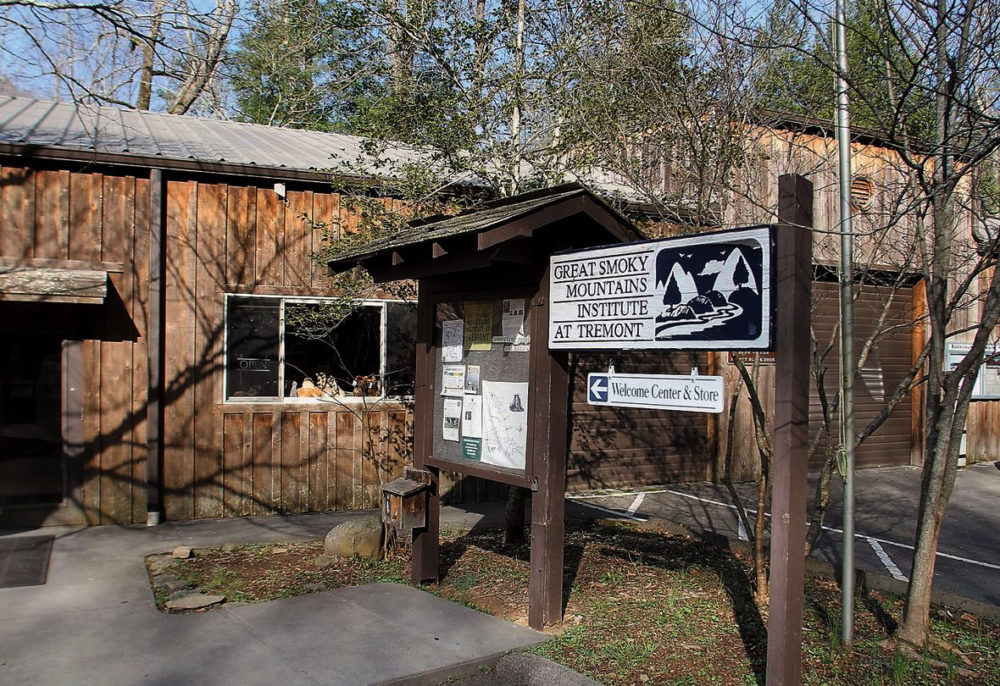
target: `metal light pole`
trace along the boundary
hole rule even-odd
[[[848,67],[846,40],[846,0],[836,0],[835,39],[838,65],[836,118],[839,157],[841,236],[840,283],[841,332],[840,341],[841,405],[842,410],[841,435],[846,464],[843,503],[842,633],[843,644],[849,646],[853,643],[854,577],[854,367],[853,342],[853,235],[851,201],[851,177],[849,99],[845,77]]]

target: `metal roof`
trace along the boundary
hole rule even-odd
[[[261,168],[263,174],[269,169],[319,173],[334,173],[342,176],[391,177],[391,166],[372,166],[362,147],[365,138],[341,134],[282,128],[261,125],[75,103],[60,103],[13,96],[0,96],[0,143],[106,154]],[[382,157],[392,163],[414,162],[429,159],[429,150],[398,144],[389,148]]]

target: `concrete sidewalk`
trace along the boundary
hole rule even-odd
[[[143,562],[144,555],[184,545],[195,547],[319,539],[345,514],[336,513],[168,523],[154,528],[101,527],[0,533],[4,535],[55,534],[46,585],[0,589],[0,684],[37,685],[194,684],[332,684],[350,686],[369,684],[436,684],[448,677],[470,672],[508,651],[545,641],[546,636],[403,585],[381,584],[330,591],[256,605],[234,606],[199,614],[167,615],[156,610]],[[502,503],[476,510],[443,509],[442,527],[462,528],[502,522]]]

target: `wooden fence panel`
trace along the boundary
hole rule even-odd
[[[360,493],[360,432],[355,416],[349,412],[341,412],[336,415],[336,446],[335,450],[336,458],[336,509],[341,510],[357,509],[360,505],[361,500]]]
[[[101,174],[87,173],[72,173],[69,178],[69,212],[67,232],[68,258],[76,260],[97,261],[101,259],[102,249],[102,216],[103,180]],[[117,204],[118,198],[112,198],[112,204]],[[119,262],[125,257],[120,254]]]
[[[34,250],[36,229],[35,222],[35,198],[36,194],[35,181],[36,175],[33,169],[11,166],[0,167],[0,255],[7,257],[30,258],[35,256]]]
[[[107,517],[110,522],[124,524],[133,523],[133,439],[133,348],[137,345],[138,331],[132,322],[124,321],[132,313],[133,271],[129,267],[121,273],[110,273],[109,303],[105,306],[100,359],[100,432],[102,439],[101,470],[101,490],[102,518]],[[74,174],[73,191],[75,196],[83,186],[102,199],[100,226],[103,234],[93,243],[101,252],[87,254],[85,258],[125,264],[131,259],[135,199],[133,177],[103,177],[104,188],[99,192],[91,185],[77,184]],[[76,232],[71,232],[71,248],[76,238]],[[74,208],[82,204],[74,199]],[[96,174],[90,177],[100,179]]]
[[[68,219],[69,215],[69,172],[60,170],[41,170],[36,172],[35,229],[35,258],[68,259],[69,251]]]
[[[257,218],[256,209],[257,193],[255,187],[230,186],[227,209],[225,284],[251,284],[255,281],[256,267],[256,226]]]
[[[222,399],[218,382],[224,359],[224,319],[222,309],[222,290],[226,272],[227,186],[217,184],[200,184],[198,196],[193,313],[195,332],[193,366],[191,370],[193,401],[195,492],[195,517],[217,517],[223,515],[224,497],[222,492],[223,462],[218,435],[221,428],[215,406]]]
[[[169,181],[167,195],[165,309],[165,336],[166,344],[165,367],[163,471],[162,475],[165,498],[165,513],[168,520],[189,519],[195,517],[194,498],[195,468],[194,461],[194,372],[198,363],[195,348],[196,223],[198,190],[196,184]]]
[[[284,252],[285,264],[283,282],[285,286],[294,287],[306,286],[310,283],[311,267],[311,259],[310,255],[312,238],[313,195],[312,191],[289,191],[285,214]]]
[[[331,500],[331,493],[336,491],[331,487],[330,478],[334,471],[329,468],[332,456],[329,447],[330,414],[326,412],[309,412],[307,429],[308,439],[308,462],[307,466],[308,480],[308,490],[307,509],[311,511],[323,511],[335,507]]]
[[[257,189],[256,251],[255,255],[256,285],[281,285],[284,268],[284,208],[282,200],[270,189]]]
[[[281,419],[281,447],[279,471],[280,475],[281,510],[285,512],[299,512],[304,511],[304,497],[308,484],[308,471],[303,469],[302,454],[300,450],[303,428],[302,415],[301,411],[288,411],[280,413]]]

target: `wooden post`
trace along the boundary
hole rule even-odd
[[[433,342],[435,323],[435,313],[429,291],[429,284],[425,281],[420,284],[418,296],[418,326],[416,346],[416,375],[414,429],[414,467],[429,470],[433,474],[427,509],[427,524],[425,528],[413,531],[413,555],[411,569],[411,581],[415,584],[437,581],[439,572],[438,554],[439,550],[440,501],[438,468],[426,466],[426,460],[431,454],[433,442],[435,361]]]
[[[812,273],[812,183],[800,175],[786,174],[779,177],[778,225],[775,238],[777,247],[776,321],[776,358],[775,425],[770,562],[771,597],[769,614],[766,683],[770,686],[794,686],[801,682],[801,647],[806,517],[810,351],[810,308]]]
[[[548,318],[549,271],[545,270],[534,303],[536,307],[532,316],[531,377],[533,406],[529,407],[531,434],[529,463],[538,479],[537,489],[532,495],[532,510],[529,593],[529,625],[536,629],[559,622],[562,617],[563,574],[565,524],[565,481],[568,389],[567,354],[548,350]]]

